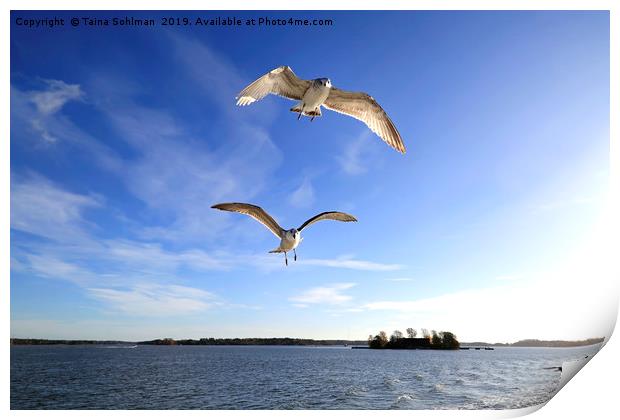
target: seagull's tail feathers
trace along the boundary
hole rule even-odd
[[[284,250],[279,247],[273,250],[269,251],[269,253],[281,253],[285,252]]]
[[[302,111],[302,103],[300,102],[289,110],[292,112],[297,113],[301,113]]]

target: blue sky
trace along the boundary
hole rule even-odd
[[[595,260],[582,258],[604,213],[609,171],[609,15],[603,12],[287,12],[268,16],[334,19],[332,27],[292,28],[61,28],[31,31],[14,25],[15,16],[49,16],[44,13],[13,12],[11,34],[11,336],[18,337],[125,339],[273,336],[362,339],[380,329],[433,328],[452,331],[465,340],[513,341],[524,337],[580,339],[601,333],[588,321],[588,306],[575,310],[575,301],[597,303],[597,292],[585,297],[581,286],[606,273]],[[279,65],[288,65],[302,78],[329,77],[338,88],[368,92],[384,107],[402,134],[408,153],[403,156],[389,148],[360,122],[328,111],[312,123],[289,112],[292,102],[272,96],[243,109],[235,106],[235,94],[256,78]],[[247,217],[210,210],[212,203],[238,201],[259,204],[288,229],[325,210],[341,210],[356,215],[358,224],[320,222],[305,230],[298,260],[285,267],[280,255],[266,254],[278,244],[271,232]],[[257,17],[266,13],[218,12],[218,16]],[[158,18],[158,12],[116,14]],[[551,308],[549,302],[560,290],[564,300]],[[88,16],[113,17],[114,12],[88,12]],[[202,13],[165,13],[174,16],[212,16]],[[49,13],[68,18],[80,13]]]

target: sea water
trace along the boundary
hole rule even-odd
[[[373,350],[344,347],[242,346],[65,346],[11,346],[11,409],[498,409],[521,408],[546,402],[557,389],[561,373],[557,368],[564,362],[594,356],[600,345],[571,348],[525,348],[497,347],[493,350]]]

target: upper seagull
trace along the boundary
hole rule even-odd
[[[333,211],[325,212],[319,214],[307,220],[297,229],[293,228],[285,231],[271,216],[260,207],[251,204],[241,203],[224,203],[213,205],[212,208],[225,211],[236,212],[250,216],[265,226],[275,235],[280,239],[280,246],[269,253],[285,253],[285,264],[288,265],[287,252],[293,250],[295,262],[297,258],[295,248],[302,242],[301,232],[304,228],[318,221],[328,219],[346,222],[357,222],[356,218],[346,213]]]
[[[390,146],[401,153],[405,153],[405,147],[398,131],[389,117],[372,96],[362,92],[351,92],[332,87],[330,79],[324,78],[309,80],[303,80],[297,77],[289,66],[281,66],[269,72],[252,83],[240,92],[237,97],[237,105],[245,106],[263,98],[270,93],[300,102],[289,110],[299,114],[298,119],[303,115],[310,116],[312,121],[316,116],[321,116],[321,106],[340,113],[351,116],[363,122],[375,133]]]

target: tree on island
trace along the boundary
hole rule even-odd
[[[414,329],[410,327],[406,329],[406,331],[409,339],[410,338],[416,338],[417,334],[417,331]]]
[[[460,345],[454,334],[450,332],[442,332],[441,335],[441,344],[442,348],[451,349],[455,349],[459,348]]]
[[[378,349],[383,348],[389,343],[387,336],[387,335],[384,331],[380,331],[379,334],[373,337],[369,335],[369,339],[368,344],[370,348]]]
[[[395,342],[398,340],[403,338],[403,335],[401,331],[397,330],[395,330],[390,337],[390,342]]]
[[[432,330],[430,334],[427,329],[422,329],[424,337],[420,338],[413,337],[414,333],[411,328],[408,331],[408,337],[404,338],[402,333],[396,329],[388,341],[386,332],[382,331],[373,337],[371,334],[368,338],[368,346],[372,349],[458,349],[460,344],[453,333],[449,332],[439,332]]]

